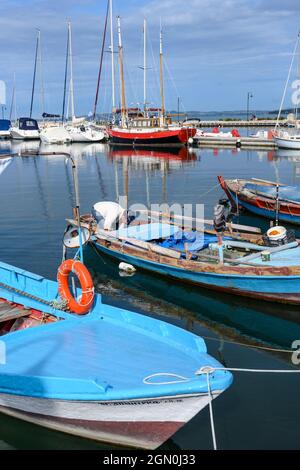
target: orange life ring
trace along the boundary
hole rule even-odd
[[[80,315],[88,312],[92,307],[94,299],[94,288],[92,279],[90,274],[86,267],[79,261],[68,259],[61,264],[58,270],[57,278],[59,287],[58,286],[58,291],[62,299],[67,299],[69,310]],[[74,298],[71,293],[68,282],[69,275],[72,271],[78,277],[82,291],[80,301]]]

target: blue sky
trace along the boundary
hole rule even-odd
[[[159,24],[161,18],[164,34],[164,47],[166,64],[165,79],[167,108],[176,108],[178,95],[183,109],[204,111],[245,109],[248,90],[253,93],[252,109],[277,109],[279,105],[295,40],[300,26],[300,0],[125,0],[114,0],[114,16],[120,14],[122,21],[126,75],[127,104],[131,106],[143,100],[142,73],[138,66],[142,65],[142,18],[147,17],[149,34],[149,82],[148,98],[152,106],[159,103],[157,71]],[[29,110],[36,33],[35,28],[40,28],[42,36],[43,68],[47,112],[61,112],[66,40],[66,23],[68,19],[72,20],[76,115],[92,111],[106,6],[106,0],[0,0],[0,78],[7,82],[7,100],[9,108],[13,74],[16,73],[18,114],[27,114]],[[109,111],[111,99],[109,54],[105,54],[104,72],[99,102],[99,112]],[[38,80],[34,114],[40,114],[40,80]]]

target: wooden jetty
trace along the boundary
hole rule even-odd
[[[207,148],[216,147],[245,148],[252,149],[277,149],[277,145],[274,139],[268,139],[248,137],[241,136],[239,137],[214,137],[193,137],[193,146],[200,147],[209,147]]]
[[[270,127],[274,128],[276,124],[276,119],[270,119],[248,120],[242,120],[236,119],[238,120],[199,120],[197,123],[197,127],[205,128],[216,127],[246,127]],[[280,120],[280,125],[283,126],[287,125],[288,121],[286,120]]]

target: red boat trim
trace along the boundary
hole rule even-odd
[[[26,421],[31,423],[82,437],[99,441],[125,445],[130,447],[155,449],[169,438],[186,423],[185,422],[175,421],[167,421],[151,422],[137,421],[133,422],[125,421],[101,421],[81,420],[47,416],[41,414],[21,411],[7,407],[0,406],[0,412]]]

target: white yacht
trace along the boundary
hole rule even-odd
[[[10,135],[12,139],[21,140],[25,140],[40,139],[40,133],[38,123],[35,119],[26,117],[22,117],[17,120],[15,125],[11,127],[10,131]]]
[[[58,144],[71,143],[72,139],[70,134],[67,129],[63,126],[48,126],[50,127],[45,127],[41,130],[40,135],[41,141],[46,144]]]
[[[81,124],[80,126],[75,126],[73,125],[68,127],[68,131],[71,137],[73,143],[74,142],[100,142],[104,140],[105,138],[105,134],[101,131],[94,128],[90,125]]]

